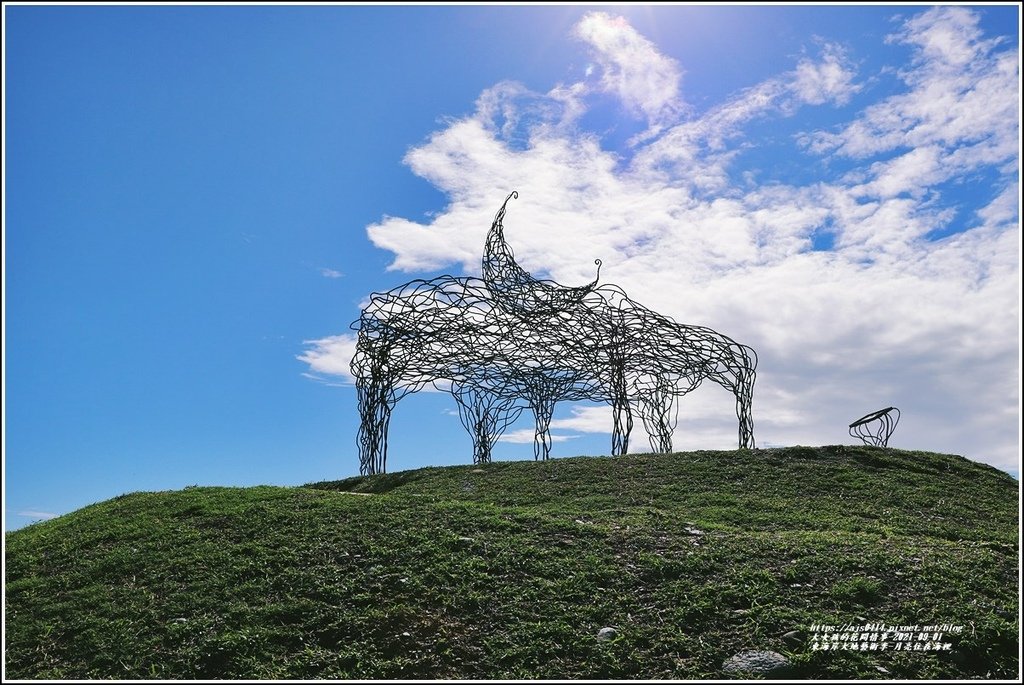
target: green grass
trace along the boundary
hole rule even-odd
[[[201,488],[125,495],[6,535],[6,675],[10,678],[151,678],[172,679],[255,678],[723,678],[722,661],[743,649],[771,649],[789,656],[801,678],[1014,678],[1018,671],[1018,483],[1005,473],[955,456],[862,447],[797,448],[568,459],[426,469],[289,488]],[[954,623],[966,628],[950,653],[818,652],[782,639],[785,632],[826,624],[870,621],[900,624]],[[619,630],[615,641],[598,642],[595,633],[606,625]]]

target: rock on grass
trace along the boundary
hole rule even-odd
[[[724,661],[722,668],[724,672],[737,675],[742,674],[748,674],[768,676],[778,676],[783,675],[789,670],[791,663],[785,656],[773,651],[743,651]]]

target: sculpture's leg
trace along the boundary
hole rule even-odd
[[[738,422],[738,445],[740,449],[751,449],[755,448],[752,413],[752,404],[753,386],[755,378],[755,373],[753,369],[747,369],[737,374],[736,384],[733,390],[736,397],[736,410]]]
[[[549,429],[554,407],[554,402],[546,399],[537,399],[532,404],[536,419],[534,450],[535,460],[546,460],[550,458],[551,445],[551,441]]]
[[[676,397],[671,393],[656,392],[643,400],[642,416],[645,428],[648,432],[651,448],[656,453],[670,453],[672,449],[672,433],[674,429],[673,412]]]
[[[612,402],[613,426],[611,452],[613,456],[628,454],[629,439],[633,424],[632,412],[627,397],[616,397]]]
[[[494,445],[504,433],[508,427],[516,421],[523,411],[523,407],[516,405],[514,400],[506,398],[499,400],[489,408],[488,418],[489,419],[486,448],[486,462],[491,462],[491,451]]]
[[[388,453],[388,440],[389,426],[391,414],[391,406],[386,403],[383,406],[382,415],[377,425],[378,437],[379,445],[377,461],[377,473],[386,473],[386,465]]]
[[[523,409],[515,405],[514,401],[486,391],[461,387],[453,395],[458,405],[460,420],[472,439],[473,445],[473,464],[491,463],[493,447],[508,426],[516,420]]]
[[[755,446],[753,429],[752,406],[753,388],[756,376],[757,356],[752,348],[729,341],[721,343],[720,356],[728,361],[724,369],[708,374],[708,377],[729,390],[734,394],[738,427],[738,448],[743,449],[751,449]]]
[[[491,451],[492,445],[491,440],[494,421],[485,409],[476,422],[474,440],[474,464],[485,464],[491,462]]]
[[[360,425],[356,440],[359,453],[360,467],[360,474],[369,475],[374,472],[377,453],[377,442],[375,438],[375,429],[373,421],[375,410],[367,389],[360,385],[357,385],[358,406],[360,415]]]
[[[624,369],[626,365],[619,354],[609,362],[610,376],[610,382],[607,389],[610,393],[613,417],[613,426],[611,452],[612,456],[623,455],[628,453],[629,439],[633,425],[632,411],[630,405]]]
[[[486,407],[476,392],[452,393],[457,402],[460,418],[471,438],[473,446],[473,464],[486,463],[490,461],[490,442],[489,417]]]
[[[388,400],[388,391],[373,383],[370,387],[358,386],[357,393],[361,423],[357,438],[360,458],[360,474],[369,475],[386,472],[387,440],[390,417],[392,407]]]

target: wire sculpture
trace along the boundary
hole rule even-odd
[[[374,293],[352,328],[358,332],[356,352],[350,366],[355,379],[361,423],[357,439],[361,474],[386,472],[388,430],[393,407],[405,396],[429,386],[452,394],[458,404],[460,420],[472,439],[474,464],[490,462],[493,445],[527,408],[535,418],[534,459],[550,459],[550,424],[557,402],[592,401],[611,405],[613,416],[612,455],[627,454],[635,415],[640,417],[655,452],[671,452],[679,398],[711,379],[735,395],[739,448],[754,448],[751,406],[757,359],[754,350],[706,327],[681,324],[634,301],[618,285],[598,284],[601,261],[594,282],[573,288],[533,277],[517,263],[504,235],[503,221],[509,200],[519,197],[513,190],[496,214],[485,242],[481,278],[444,275],[428,280],[417,279],[382,293]]]
[[[900,417],[900,410],[895,407],[888,407],[881,410],[867,414],[849,425],[849,433],[852,437],[859,438],[866,445],[872,445],[886,448],[888,441],[895,429]]]

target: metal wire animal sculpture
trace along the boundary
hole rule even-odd
[[[708,328],[679,323],[632,300],[617,285],[592,283],[570,288],[549,280],[535,279],[518,264],[504,236],[503,221],[509,200],[519,196],[515,191],[508,196],[495,217],[485,243],[481,279],[445,275],[429,280],[414,280],[383,293],[374,293],[352,328],[358,332],[356,352],[350,365],[357,390],[361,422],[357,440],[362,474],[385,472],[391,411],[400,399],[429,385],[454,395],[462,423],[472,438],[474,463],[490,462],[493,445],[524,410],[529,409],[535,418],[534,458],[550,459],[550,423],[558,401],[592,401],[610,404],[613,412],[612,455],[626,454],[635,416],[640,416],[654,451],[671,452],[679,398],[710,379],[735,394],[739,447],[754,447],[751,405],[757,358],[754,350]]]
[[[849,425],[849,434],[853,437],[859,438],[864,444],[882,447],[886,447],[888,442],[898,423],[900,416],[900,410],[895,407],[889,407],[864,416]]]

